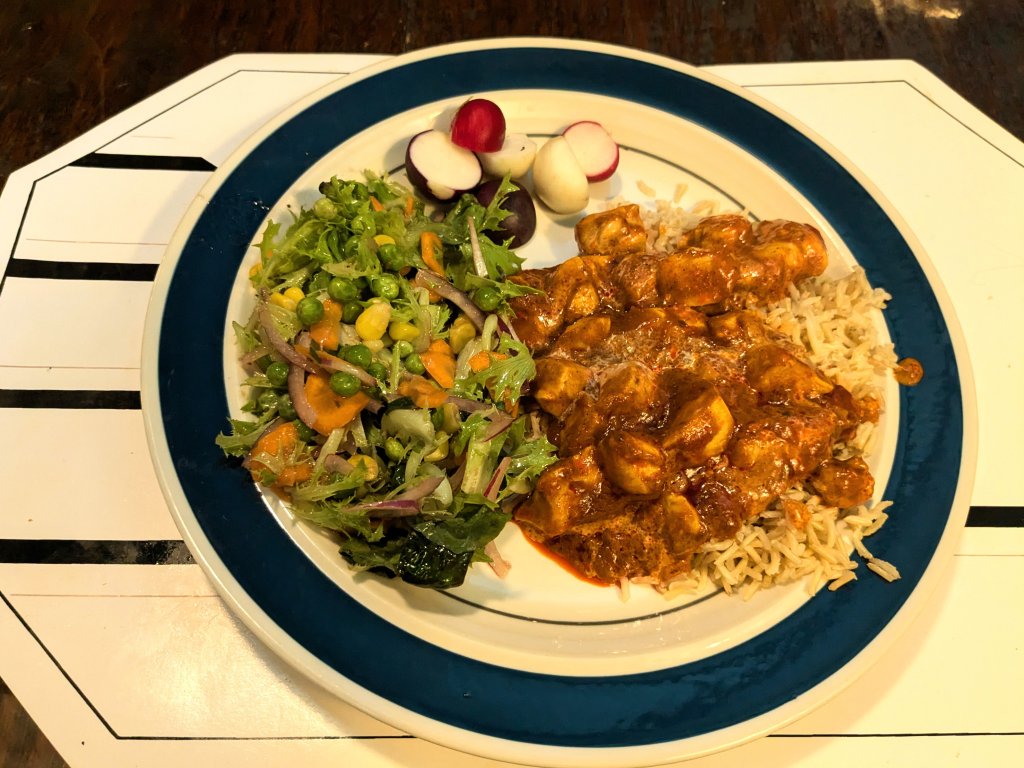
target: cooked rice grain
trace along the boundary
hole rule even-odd
[[[895,566],[872,555],[862,541],[884,526],[891,502],[886,501],[845,511],[824,505],[818,497],[802,488],[793,488],[755,520],[744,525],[732,541],[709,542],[696,554],[691,572],[660,589],[667,597],[702,591],[713,585],[748,600],[762,588],[804,581],[809,595],[827,586],[831,592],[857,579],[851,553],[859,554],[872,572],[890,582],[901,577]],[[892,344],[880,342],[876,323],[877,314],[891,297],[884,290],[871,287],[859,266],[839,280],[820,277],[790,287],[788,296],[769,307],[754,308],[770,327],[807,351],[810,361],[832,379],[859,397],[873,395],[880,398],[879,381],[897,362]],[[668,201],[656,200],[653,210],[642,210],[648,233],[649,251],[671,250],[682,233],[719,208],[713,201],[703,201],[686,211]],[[840,460],[871,453],[877,436],[873,424],[861,424],[848,442],[837,446],[835,454]],[[783,510],[783,500],[803,506],[808,511],[793,519]],[[638,187],[647,197],[656,194],[648,185],[638,181]],[[676,204],[686,192],[685,186],[676,187]]]

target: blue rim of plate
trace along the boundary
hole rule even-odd
[[[296,643],[343,677],[387,701],[430,720],[477,734],[536,745],[599,748],[635,747],[676,742],[742,724],[795,700],[846,666],[886,628],[912,594],[932,560],[951,514],[962,455],[964,410],[954,346],[935,295],[910,245],[877,201],[840,162],[792,125],[737,93],[683,71],[608,51],[535,46],[521,40],[519,45],[442,53],[378,72],[324,96],[278,126],[227,173],[188,234],[168,285],[156,350],[157,396],[172,470],[210,547],[250,599]],[[224,427],[228,404],[221,375],[225,310],[240,261],[266,213],[312,163],[351,136],[395,114],[435,100],[509,88],[581,91],[638,102],[701,125],[760,159],[787,180],[830,222],[875,285],[884,287],[895,297],[886,316],[897,351],[920,359],[927,375],[916,389],[901,388],[898,445],[885,497],[894,501],[894,513],[872,548],[877,556],[899,565],[903,579],[891,584],[868,577],[845,589],[818,594],[784,621],[739,646],[700,661],[640,674],[600,677],[544,675],[495,666],[447,651],[396,628],[349,597],[314,565],[267,510],[247,474],[223,457],[212,438]]]

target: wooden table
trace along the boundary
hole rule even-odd
[[[353,52],[398,53],[431,45],[472,38],[537,34],[590,39],[638,47],[700,65],[727,63],[902,58],[917,60],[1017,137],[1024,137],[1024,45],[1024,6],[1017,0],[865,0],[745,2],[652,2],[644,0],[601,9],[598,4],[551,0],[507,4],[471,2],[444,6],[407,0],[379,0],[372,4],[269,6],[224,1],[124,4],[115,0],[72,0],[62,4],[29,0],[0,4],[0,187],[14,170],[38,158],[104,120],[211,61],[235,52]],[[0,681],[0,766],[66,766]]]

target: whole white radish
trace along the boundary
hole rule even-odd
[[[589,184],[587,176],[565,138],[560,136],[548,140],[538,151],[533,166],[533,177],[535,189],[538,196],[551,210],[560,214],[576,213],[584,209],[589,201]]]

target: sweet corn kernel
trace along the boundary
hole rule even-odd
[[[306,297],[302,290],[297,287],[293,286],[284,291],[284,296],[290,299],[297,304],[300,301]]]
[[[379,466],[376,460],[368,456],[361,454],[354,454],[349,461],[356,469],[362,469],[365,473],[364,479],[369,482],[376,480],[379,475]]]
[[[376,340],[381,339],[387,330],[391,315],[391,306],[386,303],[375,303],[369,305],[357,318],[355,322],[355,328],[358,335],[364,340]]]
[[[449,333],[449,342],[454,352],[458,354],[465,346],[476,334],[476,327],[464,315],[460,315],[454,322]]]
[[[411,323],[403,321],[392,321],[389,327],[389,333],[392,339],[396,341],[404,340],[405,341],[414,341],[420,334],[419,329]]]
[[[432,463],[440,461],[447,457],[449,452],[449,436],[443,432],[438,432],[436,435],[437,445],[434,451],[424,457],[424,460]]]
[[[379,234],[373,238],[375,242],[378,246],[388,244],[397,244],[393,237],[385,234]]]
[[[250,278],[255,276],[259,274],[262,270],[262,262],[255,262],[250,269],[248,274]]]
[[[278,292],[270,294],[269,302],[276,305],[289,310],[290,311],[295,311],[297,305],[296,301]]]
[[[384,339],[369,339],[362,342],[371,352],[375,354],[379,352],[384,348],[385,344]]]

